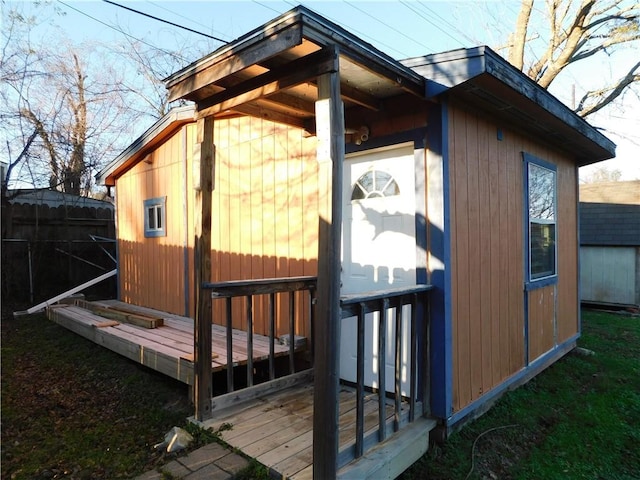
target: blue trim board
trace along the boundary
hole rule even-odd
[[[430,253],[441,260],[445,270],[432,271],[431,283],[434,287],[430,299],[430,362],[431,368],[430,377],[431,415],[440,418],[448,418],[452,411],[453,399],[453,348],[451,308],[451,273],[450,202],[448,152],[448,110],[447,105],[445,101],[440,104],[430,104],[428,108],[429,125],[428,130],[428,154],[440,159],[442,163],[443,216],[444,232],[429,222],[429,243]]]
[[[580,237],[580,213],[579,190],[579,169],[575,167],[575,178],[576,212],[576,230],[577,228],[576,237],[576,254],[577,258],[576,269],[577,295],[577,332],[580,336],[582,329],[581,303],[582,293],[580,277],[581,268],[580,253],[581,238]]]
[[[360,145],[352,144],[345,144],[345,155],[349,154],[392,145],[412,141],[414,142],[414,148],[417,149],[425,148],[425,128],[419,128],[384,136],[371,138]]]
[[[558,283],[557,264],[557,240],[555,246],[556,252],[555,256],[556,268],[556,274],[536,280],[530,281],[530,229],[529,194],[529,164],[534,164],[545,168],[552,171],[556,174],[556,183],[557,181],[557,166],[532,155],[526,152],[522,152],[523,166],[523,208],[523,236],[524,240],[523,249],[523,267],[524,276],[523,280],[524,288],[523,296],[524,318],[524,365],[529,366],[529,319],[528,315],[529,295],[529,291],[541,288]],[[554,203],[556,222],[556,238],[557,236],[557,191],[554,194]]]
[[[556,253],[555,251],[556,273],[552,276],[530,281],[530,250],[529,248],[530,240],[529,223],[530,225],[529,208],[529,175],[528,177],[529,164],[534,164],[553,171],[556,176],[556,186],[557,184],[557,166],[554,164],[541,159],[526,152],[522,152],[523,162],[523,220],[524,246],[524,269],[525,279],[524,277],[525,290],[533,290],[558,283],[557,272],[557,240],[555,245]],[[554,203],[556,222],[556,238],[557,236],[557,187],[554,193]]]
[[[447,430],[460,425],[465,422],[472,419],[485,412],[503,394],[527,382],[548,367],[575,348],[577,340],[580,335],[575,335],[553,349],[539,357],[530,364],[499,385],[448,418],[446,419]]]

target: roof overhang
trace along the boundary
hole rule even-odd
[[[560,147],[574,156],[579,167],[615,157],[615,144],[556,98],[525,75],[488,47],[482,46],[474,48],[458,50],[404,60],[403,64],[415,70],[426,78],[426,97],[431,98],[445,95],[494,114],[508,124]]]
[[[101,185],[110,186],[114,186],[117,178],[144,158],[150,152],[185,124],[194,122],[195,118],[195,107],[192,105],[172,109],[163,117],[156,122],[111,162],[96,175],[96,182]]]
[[[425,80],[421,75],[330,21],[302,6],[298,6],[263,26],[252,31],[170,76],[165,81],[169,94],[169,100],[186,99],[196,101],[199,117],[235,113],[248,114],[299,127],[310,131],[314,131],[315,102],[318,98],[317,77],[326,73],[340,71],[341,95],[346,111],[355,105],[376,111],[383,109],[385,100],[406,93],[424,98]]]

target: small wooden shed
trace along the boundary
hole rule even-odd
[[[212,417],[207,329],[211,322],[210,291],[221,292],[228,283],[246,296],[251,279],[317,276],[313,320],[298,306],[296,332],[310,339],[313,351],[314,412],[313,475],[317,478],[380,476],[398,474],[426,450],[430,425],[415,423],[420,417],[434,419],[444,433],[486,409],[497,396],[541,371],[573,348],[580,333],[578,282],[578,167],[613,157],[616,145],[490,49],[480,47],[397,61],[335,24],[305,8],[299,6],[167,78],[170,100],[188,99],[196,105],[171,111],[97,176],[103,184],[116,187],[120,298],[128,302],[195,317],[196,418]],[[358,390],[355,441],[346,451],[339,442],[338,395],[342,383]],[[383,412],[375,432],[368,435],[362,406],[365,393],[378,391],[381,406],[389,396],[395,405],[394,435],[387,435]],[[349,461],[367,457],[366,450],[377,441],[404,447],[377,459],[378,468],[358,471]],[[268,334],[269,323],[254,311],[230,319],[234,326]],[[404,424],[413,425],[411,447],[401,441]],[[224,324],[225,313],[214,308],[212,321]],[[292,323],[278,322],[279,335],[290,332]],[[271,304],[257,302],[266,316]],[[401,403],[408,400],[406,423]]]
[[[580,184],[580,296],[583,303],[606,305],[617,307],[640,307],[640,180],[633,181]]]

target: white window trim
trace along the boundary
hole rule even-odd
[[[164,197],[159,197],[148,199],[143,202],[144,206],[143,210],[144,220],[144,236],[147,238],[166,237],[166,196]],[[160,210],[161,226],[159,227],[149,225],[149,209]]]

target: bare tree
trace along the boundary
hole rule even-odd
[[[212,48],[209,41],[191,41],[175,36],[176,48],[171,51],[157,48],[120,28],[123,40],[113,44],[91,43],[73,44],[66,39],[64,33],[55,27],[55,15],[48,25],[52,31],[46,43],[32,40],[32,31],[40,25],[39,18],[49,18],[53,5],[45,3],[36,9],[37,18],[22,13],[20,5],[2,9],[3,24],[0,65],[0,120],[4,124],[0,136],[5,158],[0,157],[8,165],[6,183],[10,180],[19,180],[37,187],[49,187],[76,194],[88,194],[92,187],[93,174],[120,151],[152,121],[163,116],[169,109],[167,93],[162,79]]]
[[[586,175],[581,177],[581,183],[596,183],[617,182],[621,180],[622,176],[622,172],[618,169],[611,169],[606,166],[600,166]]]
[[[638,50],[640,42],[640,4],[632,0],[546,0],[545,7],[546,31],[538,24],[537,5],[536,0],[522,0],[515,27],[510,37],[508,56],[508,60],[544,88],[548,88],[563,70],[576,62],[602,54],[609,55],[617,49],[628,48]],[[640,85],[640,60],[611,83],[596,89],[587,91],[577,103],[575,110],[579,115],[585,117],[598,111],[620,97],[627,88]],[[544,38],[544,46],[538,50],[533,49],[537,58],[527,63],[527,46],[533,38]]]
[[[71,44],[58,29],[55,33],[55,40],[39,44],[31,40],[31,30],[38,25],[36,18],[28,18],[16,10],[3,10],[3,21],[9,27],[2,30],[2,56],[0,60],[0,99],[0,119],[3,123],[2,136],[5,160],[8,165],[6,183],[10,180],[18,180],[36,187],[51,187],[70,193],[87,195],[92,187],[93,174],[119,151],[138,133],[142,108],[134,108],[140,103],[139,96],[126,86],[125,78],[132,70],[122,64],[122,59],[114,56],[110,48],[98,43]]]

